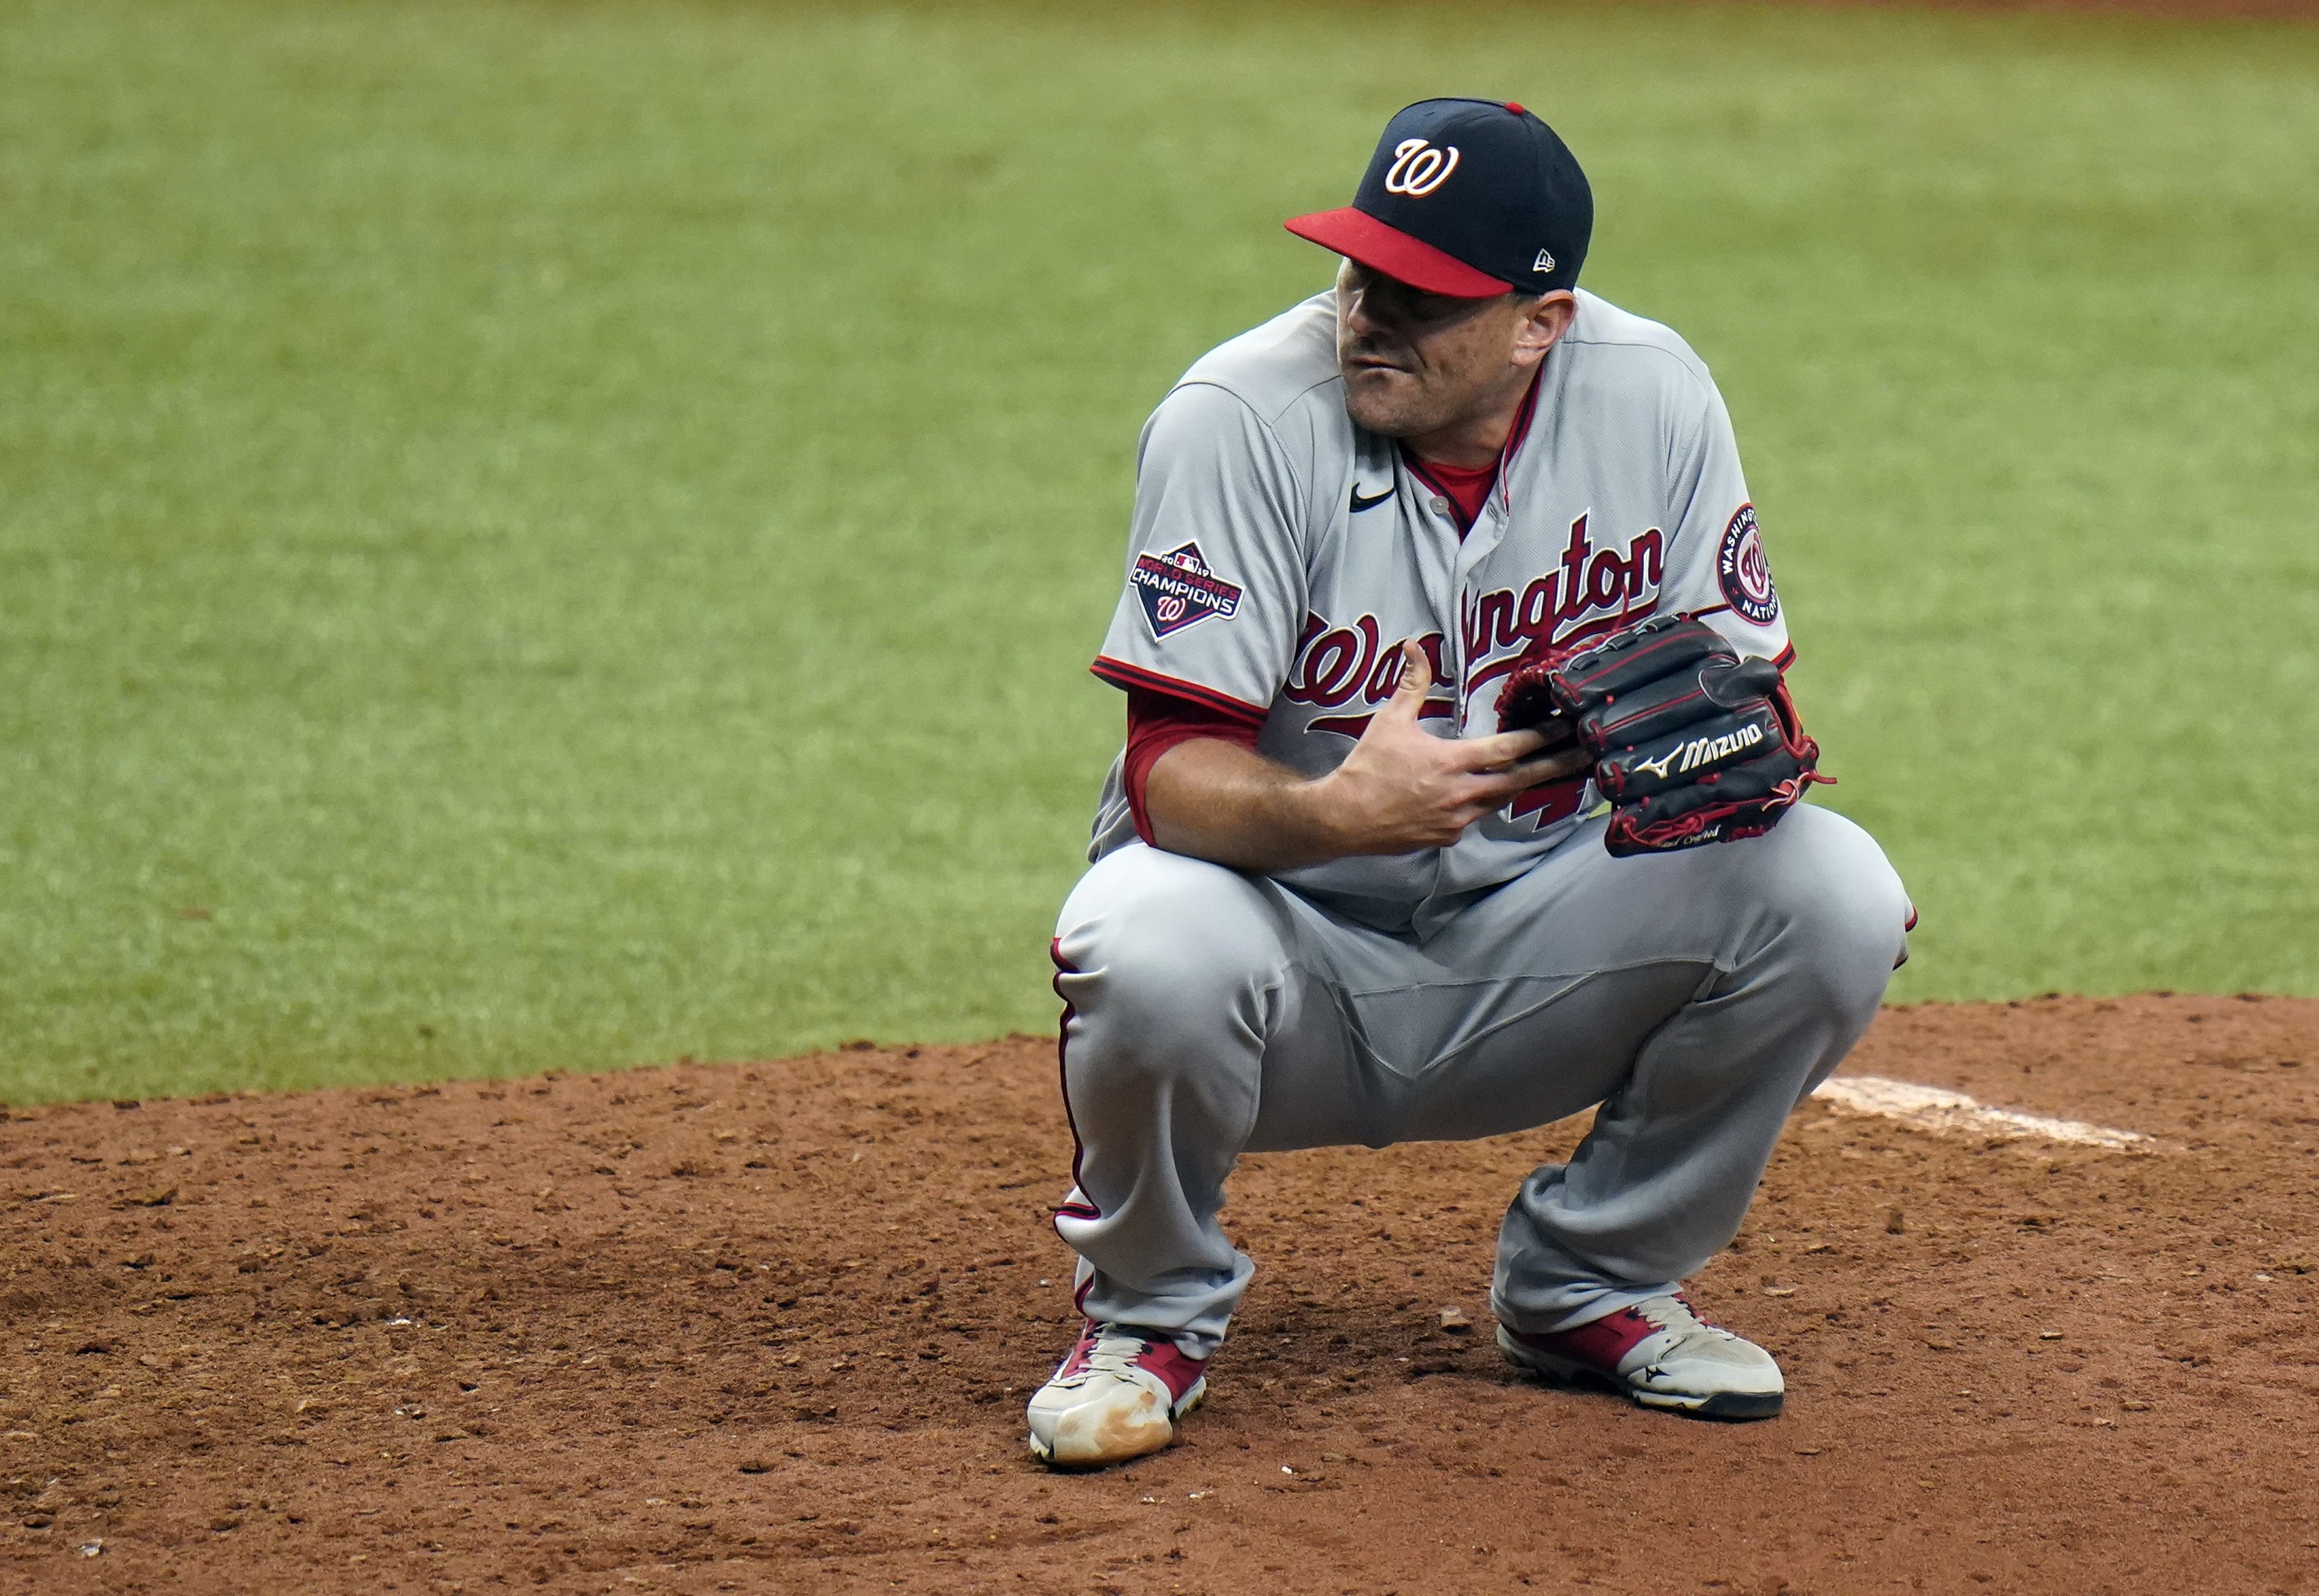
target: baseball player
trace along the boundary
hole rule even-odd
[[[1028,1407],[1033,1452],[1054,1465],[1100,1465],[1158,1449],[1194,1404],[1253,1268],[1216,1222],[1227,1177],[1242,1151],[1494,1136],[1601,1107],[1574,1156],[1522,1181],[1502,1222],[1491,1301],[1506,1357],[1554,1380],[1596,1380],[1656,1409],[1732,1420],[1776,1414],[1784,1387],[1772,1356],[1692,1310],[1680,1284],[1734,1237],[1787,1115],[1849,1050],[1876,1012],[1914,913],[1877,844],[1834,812],[1798,804],[1814,759],[1780,680],[1791,652],[1723,403],[1702,363],[1676,334],[1575,288],[1593,225],[1592,191],[1561,139],[1519,104],[1449,98],[1407,106],[1386,127],[1351,205],[1286,224],[1342,257],[1334,286],[1207,354],[1169,392],[1142,432],[1124,591],[1093,671],[1126,692],[1130,734],[1104,789],[1087,872],[1061,909],[1054,947],[1074,1183],[1054,1222],[1075,1252],[1083,1334]]]

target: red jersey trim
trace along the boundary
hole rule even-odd
[[[1795,646],[1791,639],[1773,658],[1774,664],[1784,672],[1797,658]],[[1692,618],[1703,618],[1713,614],[1733,611],[1729,604],[1716,604],[1688,613]]]
[[[1399,450],[1406,468],[1436,495],[1449,501],[1458,511],[1461,539],[1493,497],[1502,497],[1510,508],[1507,468],[1528,435],[1536,410],[1542,365],[1525,392],[1494,467],[1489,487],[1479,497],[1471,514],[1466,514],[1462,496],[1437,473],[1448,468],[1425,461],[1404,445]],[[1458,473],[1469,477],[1476,473]]]
[[[1205,687],[1138,667],[1106,656],[1098,656],[1089,668],[1091,675],[1121,690],[1135,687],[1188,700],[1260,728],[1268,715],[1268,708],[1253,705]]]
[[[1538,391],[1545,364],[1542,360],[1518,410],[1514,423],[1501,454],[1501,482],[1504,480],[1503,468],[1525,440],[1535,413]]]
[[[1400,450],[1406,468],[1415,476],[1435,495],[1454,500],[1447,485],[1438,480],[1422,459],[1403,445]]]
[[[1066,1200],[1052,1212],[1052,1218],[1099,1220],[1104,1216],[1084,1195],[1081,1179],[1084,1149],[1069,1099],[1067,1050],[1070,1026],[1077,1011],[1062,991],[1060,978],[1065,974],[1083,974],[1063,956],[1059,937],[1051,940],[1051,960],[1058,971],[1051,985],[1063,1006],[1058,1028],[1057,1052],[1059,1087],[1073,1144],[1071,1178],[1077,1201]]]
[[[1144,843],[1157,844],[1147,801],[1148,783],[1151,771],[1167,753],[1184,743],[1202,739],[1221,741],[1255,753],[1262,728],[1236,715],[1227,715],[1202,703],[1141,687],[1127,689],[1127,736],[1122,768],[1123,781],[1135,829]]]
[[[1475,471],[1459,471],[1409,455],[1406,463],[1412,475],[1453,509],[1461,538],[1469,530],[1496,491],[1502,475],[1502,463]]]

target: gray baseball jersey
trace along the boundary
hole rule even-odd
[[[1452,509],[1389,439],[1358,428],[1347,415],[1335,354],[1334,293],[1326,291],[1209,353],[1187,372],[1147,422],[1141,440],[1125,589],[1093,671],[1110,683],[1158,689],[1261,721],[1258,751],[1293,770],[1318,777],[1341,762],[1398,680],[1398,645],[1413,638],[1428,654],[1437,688],[1423,714],[1447,736],[1493,733],[1498,685],[1534,641],[1566,642],[1604,633],[1657,611],[1702,614],[1744,654],[1788,659],[1787,637],[1723,402],[1702,362],[1674,331],[1580,291],[1575,321],[1550,352],[1507,446],[1496,488],[1462,538]],[[1531,790],[1445,849],[1337,861],[1280,875],[1284,883],[1358,920],[1426,933],[1479,889],[1510,880],[1568,836],[1596,799],[1588,783],[1579,779]],[[1113,765],[1096,822],[1091,861],[1136,840],[1118,762]]]

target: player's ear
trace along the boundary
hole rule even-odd
[[[1518,365],[1528,365],[1538,363],[1575,320],[1576,307],[1575,295],[1566,290],[1555,290],[1535,299],[1525,311],[1516,331],[1515,360]]]

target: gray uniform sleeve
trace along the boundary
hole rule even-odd
[[[1791,654],[1786,622],[1772,578],[1741,468],[1731,421],[1719,392],[1701,377],[1704,401],[1694,406],[1689,427],[1677,430],[1670,464],[1667,571],[1658,608],[1661,613],[1698,613],[1729,640],[1743,656],[1767,656],[1785,663]]]
[[[1305,611],[1307,584],[1302,526],[1304,500],[1292,461],[1277,436],[1241,398],[1212,383],[1192,383],[1172,391],[1148,421],[1141,442],[1125,586],[1093,672],[1114,685],[1154,688],[1260,721],[1287,675]]]

